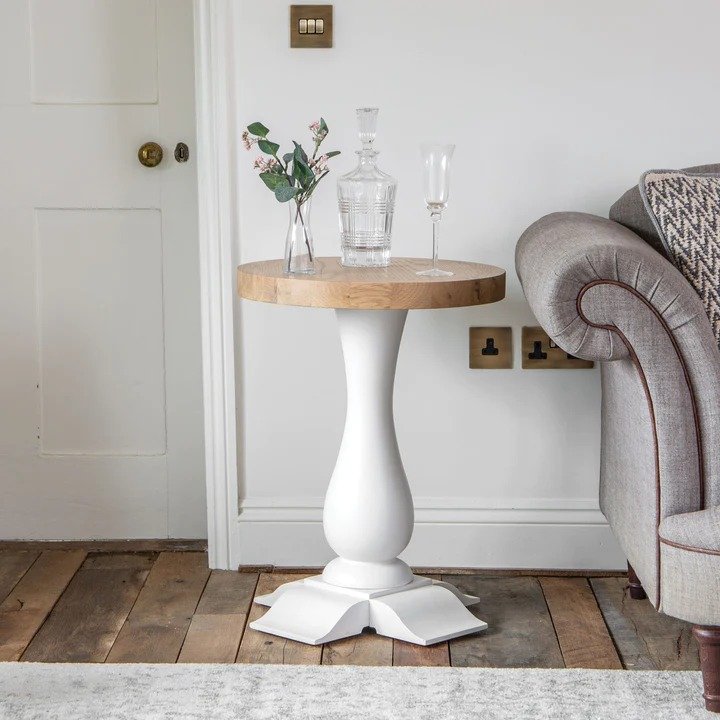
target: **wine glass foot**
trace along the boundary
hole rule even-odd
[[[417,276],[434,277],[447,277],[455,275],[453,272],[439,269],[440,268],[432,268],[430,269],[421,271],[417,271]]]

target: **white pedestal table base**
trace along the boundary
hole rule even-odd
[[[373,628],[378,634],[421,645],[429,645],[486,629],[487,624],[470,613],[465,606],[478,602],[478,598],[463,594],[455,587],[447,583],[417,576],[408,584],[399,588],[366,590],[333,586],[323,580],[321,575],[281,585],[274,593],[254,598],[256,603],[271,607],[264,616],[249,625],[253,629],[309,644],[316,645],[359,634],[367,627]]]
[[[347,410],[345,428],[336,464],[325,499],[323,525],[327,541],[337,555],[319,576],[283,585],[273,593],[255,600],[271,608],[264,616],[251,624],[251,628],[311,644],[318,644],[357,634],[369,626],[380,634],[425,646],[484,629],[488,626],[464,607],[477,601],[448,584],[414,576],[406,563],[398,558],[412,537],[414,518],[412,498],[397,443],[393,414],[393,387],[396,364],[407,310],[337,309],[337,315],[347,378]]]

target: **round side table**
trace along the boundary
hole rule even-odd
[[[338,556],[325,567],[322,575],[288,583],[255,601],[271,609],[251,625],[254,629],[311,644],[319,644],[360,633],[368,625],[380,634],[425,646],[487,628],[486,624],[466,609],[478,599],[464,594],[450,584],[414,575],[406,563],[398,558],[411,539],[414,521],[413,501],[397,445],[393,414],[393,386],[398,351],[407,314],[409,309],[436,309],[478,305],[502,300],[505,293],[505,272],[497,267],[476,263],[442,261],[442,267],[455,275],[435,278],[415,275],[417,270],[427,268],[427,260],[397,258],[386,268],[342,268],[338,258],[319,258],[315,275],[284,275],[281,259],[241,265],[238,270],[239,295],[245,299],[280,304],[336,309],[347,377],[347,410],[345,427],[337,461],[325,498],[323,525],[328,543]]]

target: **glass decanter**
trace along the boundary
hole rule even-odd
[[[384,267],[390,264],[391,236],[397,181],[376,166],[377,151],[372,148],[375,138],[378,108],[360,108],[356,110],[358,121],[359,137],[363,148],[356,152],[360,161],[355,169],[339,178],[337,182],[342,256],[340,261],[344,266],[359,267]]]

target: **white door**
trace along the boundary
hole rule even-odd
[[[0,0],[0,538],[35,539],[202,537],[206,535],[202,416],[196,196],[192,0]],[[145,141],[158,141],[165,157],[155,169],[141,166],[136,153]],[[173,157],[178,141],[190,146],[190,161],[181,164]]]

